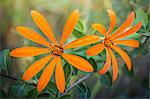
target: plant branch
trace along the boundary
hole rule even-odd
[[[9,75],[1,74],[0,72],[0,76],[3,77],[13,80],[18,81],[16,80],[20,80],[16,78]],[[37,84],[31,83],[27,83],[30,85],[37,86]]]
[[[93,75],[91,74],[87,74],[89,75],[85,76],[77,81],[77,82],[72,85],[67,89],[66,89],[64,93],[59,96],[60,97],[64,96],[65,95],[72,89],[79,84],[87,79]]]
[[[15,80],[19,80],[17,78],[10,76],[2,74],[0,74],[0,76],[10,79]]]

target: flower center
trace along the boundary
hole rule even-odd
[[[108,47],[110,47],[115,44],[108,38],[105,38],[104,41],[105,46]]]
[[[51,45],[51,52],[55,55],[59,56],[63,53],[63,49],[62,46],[58,45]]]

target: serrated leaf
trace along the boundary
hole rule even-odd
[[[136,22],[138,22],[142,21],[142,26],[146,29],[148,22],[148,17],[146,13],[140,8],[139,8],[135,11],[136,15]]]
[[[112,86],[112,78],[110,72],[108,70],[108,72],[100,77],[100,81],[102,85],[108,88],[111,88]]]
[[[10,86],[9,90],[8,94],[9,92],[9,97],[23,98],[24,97],[27,95],[31,88],[31,86],[26,83],[22,81],[18,81],[16,82],[12,85]]]
[[[9,55],[10,49],[4,49],[4,50],[0,52],[0,69],[6,70],[7,73],[8,71],[10,60],[10,56]]]
[[[88,59],[88,61],[93,67],[94,68],[94,72],[98,71],[97,70],[97,66],[96,62],[93,58],[89,58],[91,59]]]

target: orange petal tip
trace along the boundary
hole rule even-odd
[[[99,23],[95,23],[90,26],[93,28]]]
[[[42,90],[41,89],[37,87],[38,94],[39,92],[40,94]]]
[[[73,10],[77,13],[79,13],[79,10],[77,9]]]
[[[16,30],[18,31],[19,30],[21,26],[16,26]]]
[[[134,11],[131,11],[131,14],[134,15],[135,15]]]
[[[140,28],[142,25],[142,21],[139,22]]]
[[[16,30],[19,32],[22,28],[25,28],[22,26],[16,26]]]
[[[60,93],[63,94],[64,92],[64,90],[60,90]]]
[[[12,51],[8,54],[11,56],[14,56],[14,51]]]
[[[91,66],[88,70],[88,72],[93,72],[94,70],[92,64]]]
[[[36,10],[32,10],[31,13],[32,16],[34,14],[38,12]]]
[[[22,80],[27,81],[29,80],[23,75],[22,78]]]
[[[113,12],[113,10],[109,9],[108,8],[107,12]]]

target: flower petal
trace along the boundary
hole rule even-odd
[[[102,75],[106,73],[109,69],[111,64],[111,55],[110,57],[108,50],[107,52],[107,47],[106,50],[106,61],[103,67],[98,73]]]
[[[116,80],[118,76],[118,63],[116,58],[114,54],[110,48],[107,48],[111,57],[112,61],[112,65],[113,75],[113,81],[117,81]]]
[[[114,40],[115,44],[123,45],[133,47],[138,48],[140,43],[136,40]]]
[[[65,25],[63,30],[61,39],[60,40],[60,44],[63,45],[68,37],[73,31],[76,24],[79,18],[79,9],[78,11],[77,9],[73,11],[69,17]]]
[[[102,52],[104,48],[104,44],[102,43],[100,44],[96,44],[98,45],[93,46],[86,50],[86,54],[89,56],[94,56],[101,53]]]
[[[57,44],[57,42],[55,38],[54,34],[50,26],[46,20],[39,12],[35,11],[31,11],[31,14],[33,19],[36,24],[45,35],[55,44]]]
[[[97,31],[101,33],[105,36],[106,36],[107,31],[105,27],[106,26],[101,25],[103,24],[94,23],[96,24],[92,24],[92,28],[96,29]]]
[[[65,80],[64,71],[62,65],[61,58],[59,57],[56,65],[56,69],[55,73],[56,83],[57,87],[60,92],[60,93],[64,93],[65,85]]]
[[[129,56],[120,48],[117,46],[112,46],[113,49],[117,52],[118,52],[118,53],[123,59],[126,63],[129,71],[131,70],[132,64],[132,63]]]
[[[67,54],[63,53],[62,55],[64,59],[68,61],[70,64],[74,66],[80,70],[87,72],[92,72],[93,70],[93,68],[91,64],[86,60],[78,56],[70,54]]]
[[[47,48],[43,48],[30,46],[27,46],[23,47],[17,48],[11,51],[10,54],[11,56],[18,57],[23,57],[36,56],[50,52],[51,51]]]
[[[85,36],[76,40],[75,40],[72,42],[68,44],[64,47],[64,49],[75,48],[76,47],[85,46],[90,44],[95,43],[100,40],[100,37],[98,36],[91,35],[93,36]]]
[[[47,55],[49,56],[46,56],[35,62],[25,71],[22,77],[22,79],[26,81],[31,79],[32,78],[45,66],[52,57],[52,55]]]
[[[109,37],[112,38],[116,36],[121,33],[131,25],[134,20],[135,16],[135,13],[132,11],[124,23],[120,26],[118,30]]]
[[[22,26],[17,26],[16,29],[22,36],[34,42],[44,45],[49,47],[50,45],[50,43],[46,41],[43,37],[36,32],[29,28]]]
[[[37,87],[39,93],[45,88],[51,78],[54,71],[55,66],[57,61],[57,58],[53,58],[55,59],[52,59],[48,66],[45,68],[39,80]]]
[[[108,30],[107,35],[109,35],[113,30],[116,24],[116,16],[115,12],[111,10],[107,10],[108,14],[110,18],[110,26]]]
[[[134,26],[130,29],[119,35],[116,36],[111,40],[123,38],[127,36],[135,33],[141,28],[142,24],[142,22],[140,22]]]

